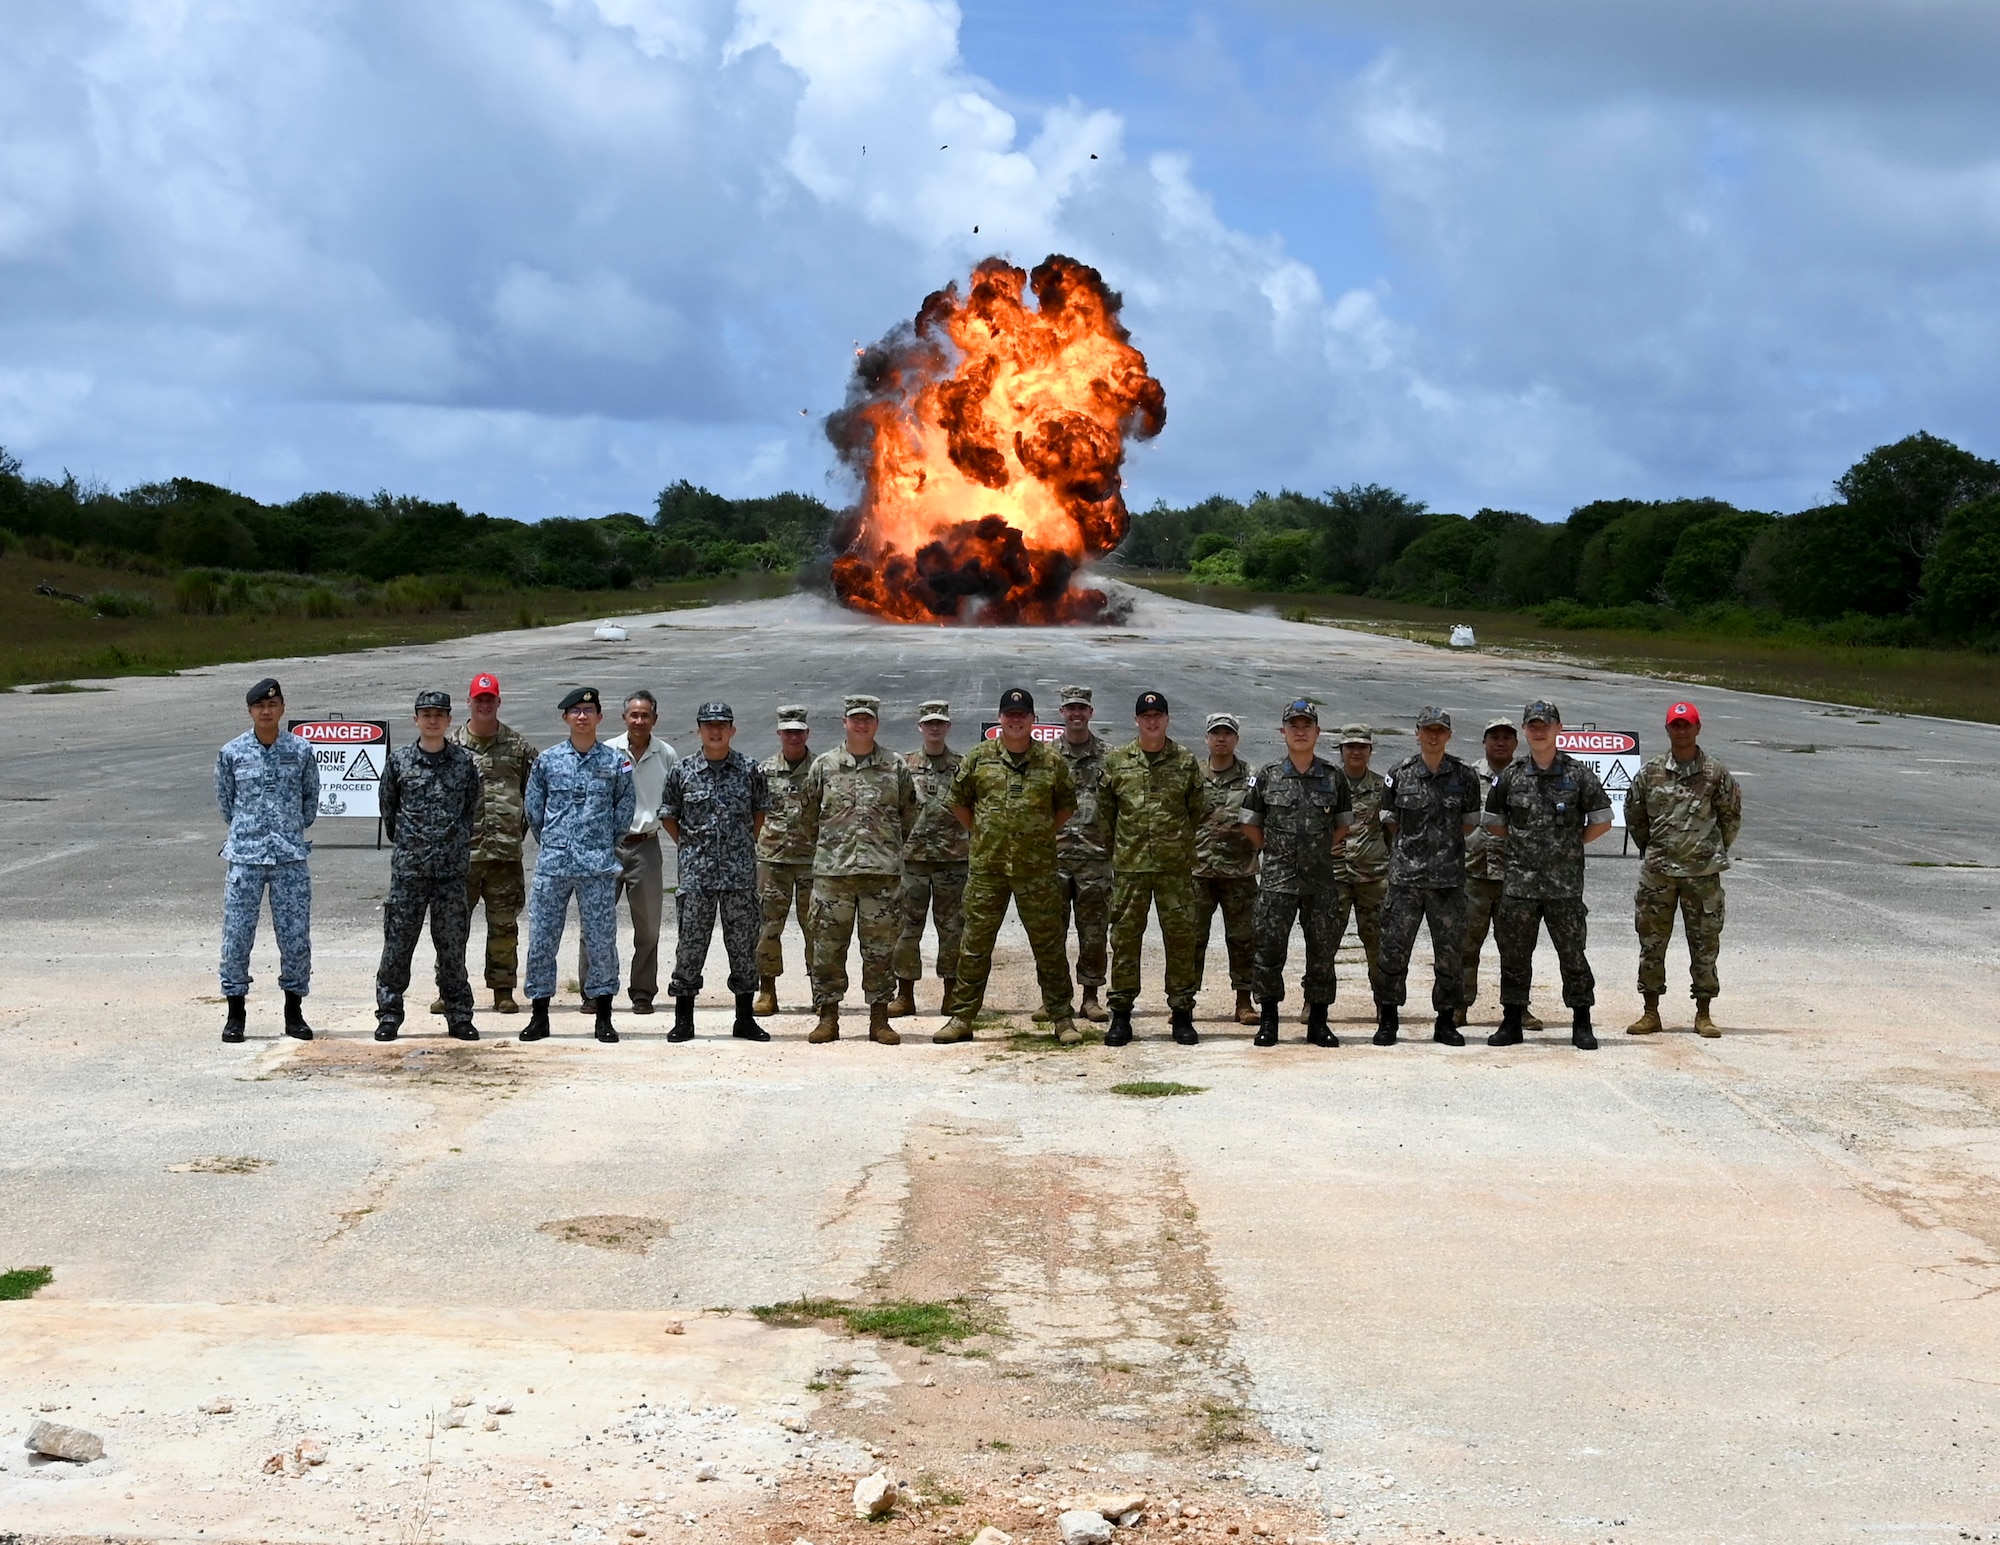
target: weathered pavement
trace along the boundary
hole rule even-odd
[[[451,1467],[422,1510],[435,1539],[595,1538],[643,1512],[653,1537],[711,1538],[761,1527],[784,1476],[860,1463],[859,1448],[792,1435],[784,1420],[904,1376],[855,1344],[701,1312],[808,1294],[912,1293],[911,1210],[939,1205],[913,1169],[952,1163],[966,1173],[978,1295],[1008,1318],[1010,1358],[1135,1475],[1178,1441],[1163,1412],[1247,1400],[1274,1435],[1229,1483],[1314,1506],[1332,1537],[1675,1541],[1932,1540],[2000,1532],[1993,1459],[2000,1370],[2000,832],[1979,795],[2000,755],[2000,730],[1699,689],[1708,745],[1745,776],[1750,806],[1731,884],[1720,1042],[1616,1035],[1633,1010],[1632,859],[1593,858],[1590,879],[1603,1051],[1586,1058],[1554,1032],[1517,1051],[1366,1046],[1357,968],[1343,966],[1342,1049],[1255,1051],[1206,990],[1201,1048],[1172,1048],[1158,1012],[1126,1052],[802,1044],[807,1020],[782,1016],[769,1048],[729,1043],[720,993],[703,1003],[703,1039],[670,1048],[663,1019],[621,1018],[626,1044],[598,1048],[565,1013],[556,1042],[522,1048],[498,1015],[479,1048],[453,1048],[424,1023],[393,1049],[367,1042],[386,862],[356,822],[317,827],[314,1046],[275,1042],[275,954],[260,938],[250,1045],[221,1047],[212,1000],[220,870],[209,776],[215,746],[239,729],[248,664],[68,697],[0,697],[0,1265],[51,1264],[55,1287],[0,1311],[0,1444],[39,1411],[104,1432],[111,1455],[82,1475],[4,1457],[0,1530],[199,1539],[406,1538],[426,1455]],[[728,698],[758,753],[777,701],[809,700],[828,746],[841,690],[881,692],[888,744],[912,745],[917,700],[948,694],[968,740],[1002,685],[1090,682],[1114,736],[1137,689],[1165,690],[1187,739],[1211,707],[1244,711],[1252,759],[1276,755],[1276,705],[1301,690],[1387,729],[1436,700],[1466,726],[1550,694],[1570,720],[1657,734],[1673,686],[1145,600],[1121,629],[990,633],[882,628],[798,598],[630,621],[630,644],[597,644],[584,626],[273,665],[295,711],[406,720],[413,691],[497,670],[512,723],[548,743],[566,684],[653,688],[677,743],[701,699]],[[1010,924],[992,1006],[1024,1018],[1033,998],[1024,941]],[[258,1473],[274,1447],[317,1432],[335,1457],[297,1478]],[[1150,1076],[1205,1086],[1186,1100],[1122,1100],[1109,1085]],[[417,1417],[472,1392],[476,1419],[423,1445]],[[831,1393],[807,1388],[830,1356],[857,1366]],[[647,1437],[605,1459],[606,1428],[638,1421]],[[1542,960],[1536,1003],[1555,1025],[1553,959]]]

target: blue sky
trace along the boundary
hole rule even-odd
[[[1062,249],[1103,269],[1168,395],[1168,429],[1128,463],[1132,502],[1382,480],[1445,509],[1514,508],[1553,518],[1588,498],[1712,493],[1764,508],[1802,508],[1866,448],[1923,427],[1995,455],[2000,417],[2000,6],[1975,0],[1356,0],[1218,5],[851,0],[342,0],[316,7],[13,0],[0,72],[0,441],[40,474],[70,470],[116,487],[180,472],[277,500],[314,487],[415,492],[518,518],[639,509],[681,475],[737,495],[788,486],[840,496],[818,423],[838,403],[853,352],[992,250],[1026,263]]]

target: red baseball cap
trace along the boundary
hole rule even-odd
[[[1678,720],[1686,720],[1699,728],[1701,721],[1699,710],[1691,702],[1679,701],[1671,705],[1667,711],[1665,723],[1670,726]]]
[[[472,678],[468,691],[468,696],[475,697],[482,695],[500,695],[500,686],[496,677],[489,673],[482,672]]]

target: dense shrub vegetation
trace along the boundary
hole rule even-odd
[[[1790,515],[1744,510],[1715,499],[1603,500],[1579,506],[1560,524],[1492,508],[1468,516],[1430,512],[1422,502],[1378,484],[1331,491],[1317,498],[1290,491],[1256,494],[1246,503],[1219,495],[1184,509],[1160,505],[1138,517],[1117,556],[1133,567],[1185,572],[1197,580],[1259,589],[1363,594],[1430,605],[1537,610],[1544,621],[1561,625],[1661,628],[1691,617],[1725,625],[1813,625],[1846,642],[1991,641],[2000,635],[2000,466],[1924,432],[1872,450],[1836,481],[1836,502]]]

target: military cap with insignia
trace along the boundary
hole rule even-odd
[[[734,723],[733,709],[727,703],[719,701],[708,701],[700,705],[696,714],[696,723]]]
[[[1449,730],[1452,722],[1449,712],[1433,706],[1426,706],[1419,711],[1416,720],[1417,729],[1439,727]]]
[[[1156,691],[1145,691],[1136,698],[1134,716],[1152,713],[1168,714],[1169,710],[1168,702],[1164,695]]]
[[[589,687],[578,687],[565,695],[559,704],[559,711],[565,714],[581,706],[597,707],[601,712],[601,698],[597,689]]]
[[[1284,708],[1281,714],[1281,722],[1302,718],[1309,719],[1315,724],[1319,723],[1319,706],[1307,697],[1300,697],[1292,700]]]
[[[417,712],[428,710],[441,710],[449,712],[452,706],[451,699],[447,692],[432,689],[420,692],[416,697],[414,707]]]
[[[944,700],[927,700],[919,706],[918,724],[937,722],[951,723],[950,704]]]
[[[1004,690],[999,699],[999,711],[1002,715],[1012,712],[1035,713],[1034,701],[1031,693],[1022,687]]]
[[[1538,699],[1529,703],[1523,708],[1522,725],[1537,720],[1550,723],[1561,723],[1561,715],[1556,705],[1550,701]]]
[[[267,677],[260,680],[247,691],[245,697],[246,705],[254,705],[259,702],[269,700],[283,701],[283,692],[276,678]]]

